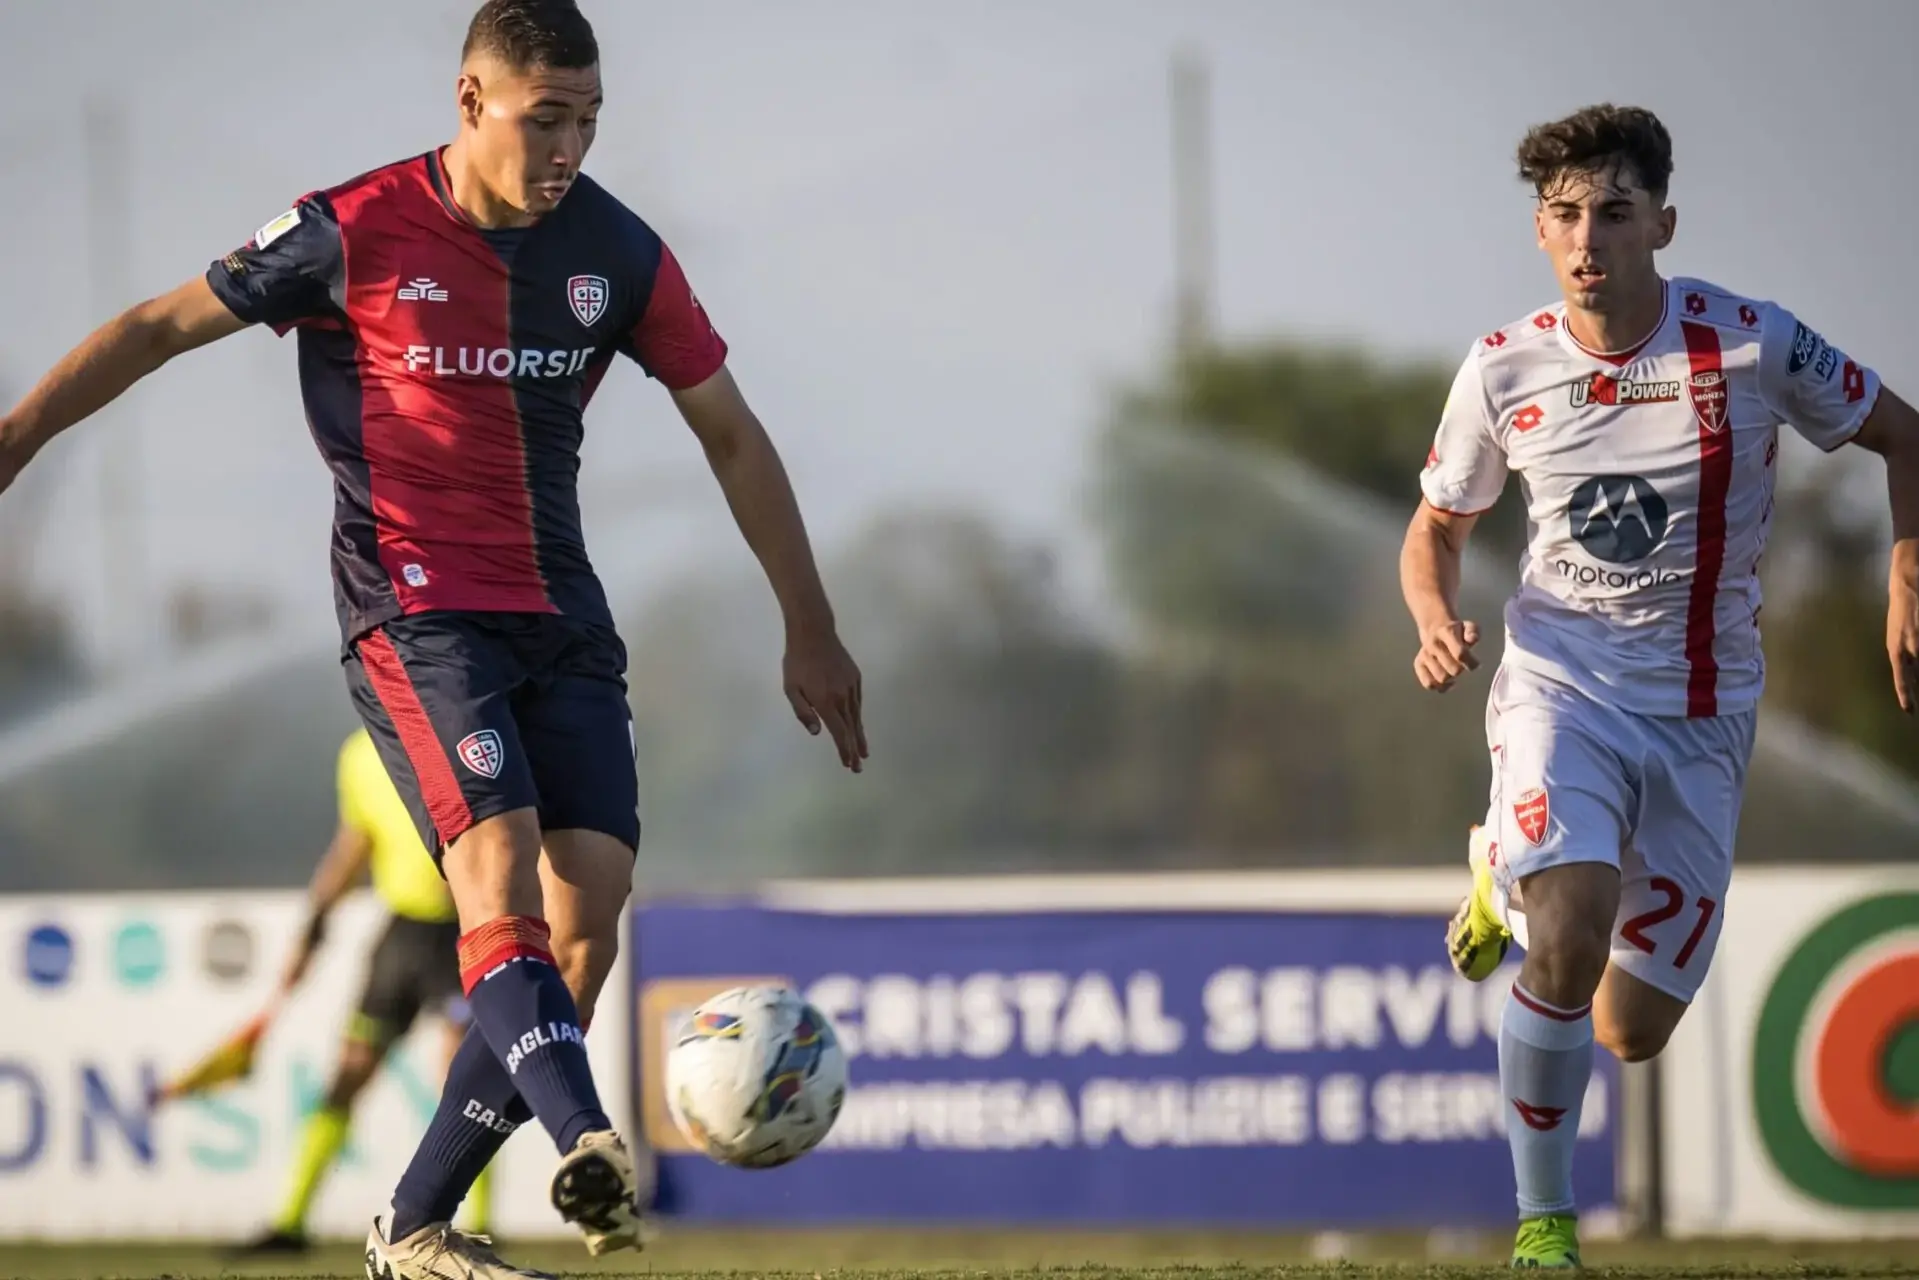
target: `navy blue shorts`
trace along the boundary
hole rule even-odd
[[[611,835],[637,851],[640,831],[634,736],[625,678],[626,650],[612,627],[553,614],[428,612],[394,619],[352,642],[343,660],[352,699],[435,860],[463,833],[484,819],[522,808],[536,808],[543,831],[583,829]]]

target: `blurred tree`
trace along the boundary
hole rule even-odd
[[[1765,638],[1768,661],[1768,700],[1819,728],[1853,742],[1909,774],[1919,776],[1919,734],[1912,719],[1897,707],[1885,646],[1887,519],[1882,510],[1861,511],[1844,500],[1840,473],[1829,469],[1804,488],[1781,496],[1774,521],[1784,537],[1788,565],[1766,576]]]

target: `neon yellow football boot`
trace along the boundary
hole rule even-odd
[[[1577,1269],[1582,1267],[1576,1231],[1576,1215],[1567,1214],[1546,1216],[1524,1220],[1520,1223],[1514,1246],[1510,1265],[1512,1269]]]
[[[1447,929],[1447,946],[1452,966],[1469,981],[1479,982],[1490,976],[1505,959],[1513,934],[1500,920],[1494,905],[1495,890],[1491,867],[1492,835],[1486,828],[1477,825],[1472,828],[1469,844],[1469,863],[1473,879],[1471,892],[1463,901]]]

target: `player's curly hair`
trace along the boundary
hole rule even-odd
[[[573,0],[487,0],[472,18],[462,51],[462,61],[480,52],[497,56],[516,71],[539,69],[580,69],[598,64],[599,52],[592,26]]]
[[[1616,165],[1626,167],[1662,203],[1673,171],[1671,134],[1650,110],[1604,103],[1583,108],[1560,120],[1538,125],[1529,130],[1516,149],[1519,174],[1543,198],[1573,177],[1592,174]]]

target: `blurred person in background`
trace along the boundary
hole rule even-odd
[[[1402,588],[1420,638],[1413,668],[1424,687],[1443,692],[1476,666],[1477,624],[1456,612],[1462,553],[1474,523],[1517,472],[1528,504],[1529,548],[1505,615],[1507,642],[1485,712],[1493,775],[1488,816],[1469,841],[1473,887],[1447,932],[1453,964],[1473,981],[1491,975],[1518,929],[1527,954],[1503,1013],[1498,1056],[1521,1216],[1512,1265],[1560,1269],[1580,1263],[1571,1170],[1596,1039],[1625,1062],[1660,1053],[1707,975],[1718,939],[1762,683],[1757,569],[1772,513],[1780,423],[1829,452],[1849,442],[1885,457],[1894,537],[1886,635],[1897,699],[1911,712],[1919,654],[1919,418],[1879,378],[1779,306],[1693,279],[1662,277],[1654,263],[1677,226],[1666,196],[1673,166],[1670,134],[1649,110],[1600,104],[1530,131],[1517,149],[1520,176],[1535,188],[1537,242],[1553,264],[1563,298],[1475,342],[1456,376],[1422,475],[1422,499],[1401,551]]]
[[[859,670],[842,643],[783,462],[727,367],[727,349],[660,235],[580,169],[595,136],[602,97],[599,49],[590,23],[569,0],[487,0],[470,23],[454,88],[455,140],[300,199],[200,276],[107,322],[60,361],[0,423],[0,484],[8,483],[43,446],[173,358],[257,324],[296,333],[307,422],[335,480],[333,574],[349,694],[448,883],[459,913],[461,976],[474,1024],[451,1065],[438,1111],[365,1245],[368,1275],[404,1280],[443,1275],[526,1276],[449,1220],[506,1135],[475,1117],[541,1121],[561,1156],[549,1186],[552,1206],[594,1253],[639,1246],[652,1180],[603,1109],[583,1037],[615,958],[641,830],[625,649],[585,547],[577,492],[584,407],[618,355],[661,382],[703,448],[742,535],[763,566],[784,620],[783,690],[807,731],[829,733],[843,766],[858,773],[867,754]]]
[[[348,735],[338,754],[336,772],[337,828],[308,885],[308,919],[281,986],[289,994],[305,977],[322,944],[330,912],[366,873],[389,917],[368,957],[364,987],[342,1042],[339,1060],[322,1100],[305,1121],[285,1202],[269,1228],[241,1251],[256,1254],[301,1252],[309,1248],[306,1220],[321,1183],[347,1142],[354,1102],[421,1013],[429,1011],[444,1019],[448,1065],[470,1027],[470,1013],[461,991],[458,960],[459,923],[452,896],[422,842],[412,818],[364,727]],[[475,1230],[488,1230],[491,1177],[483,1172],[467,1197]]]

